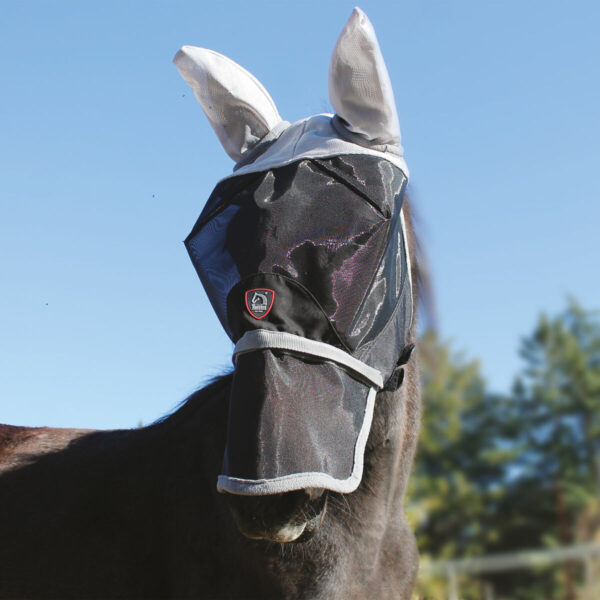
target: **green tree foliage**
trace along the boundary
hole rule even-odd
[[[519,403],[526,427],[520,432],[528,450],[521,459],[525,476],[538,478],[561,488],[571,527],[569,537],[589,537],[593,532],[574,531],[574,518],[584,507],[600,497],[600,355],[600,323],[596,314],[585,310],[572,300],[563,314],[553,318],[542,315],[532,335],[523,341],[521,352],[526,368],[515,384],[515,400]]]
[[[506,482],[507,493],[499,508],[500,513],[507,516],[498,549],[504,551],[528,547],[554,547],[589,541],[595,538],[598,531],[598,512],[600,492],[600,324],[597,313],[586,311],[572,299],[563,313],[554,317],[541,315],[531,335],[523,340],[521,350],[524,366],[514,385],[513,400],[519,425],[518,436],[521,449],[514,466],[516,476]],[[514,596],[520,598],[576,598],[581,579],[582,565],[566,565],[541,573],[516,573],[510,578]],[[496,576],[497,587],[506,588],[505,580]]]
[[[440,342],[429,332],[420,343],[423,371],[424,414],[417,458],[411,481],[407,511],[416,533],[422,559],[440,560],[485,554],[501,533],[495,524],[496,508],[505,495],[503,482],[508,475],[506,470],[516,453],[514,446],[505,442],[510,431],[506,417],[511,407],[508,399],[487,393],[478,362],[468,360],[453,351],[449,344]],[[481,598],[480,584],[460,588],[463,598]],[[444,597],[438,581],[424,584],[424,592],[433,597]]]
[[[477,362],[468,360],[428,333],[421,342],[424,388],[424,417],[407,510],[416,532],[422,558],[438,560],[469,557],[527,549],[560,546],[594,539],[599,530],[600,480],[600,322],[597,315],[570,301],[565,311],[556,317],[541,316],[530,335],[522,341],[521,355],[524,363],[510,398],[488,393]],[[536,571],[517,571],[487,577],[499,596],[527,600],[537,598],[576,598],[582,570],[576,564],[562,567]],[[481,581],[461,584],[461,598],[482,598]],[[426,597],[443,597],[443,590],[433,582],[422,584]]]

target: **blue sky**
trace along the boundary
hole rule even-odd
[[[82,427],[128,427],[154,420],[230,363],[231,345],[214,316],[182,244],[213,187],[232,167],[192,94],[170,61],[182,44],[204,46],[228,55],[256,75],[270,92],[284,118],[291,121],[328,110],[327,71],[332,47],[354,4],[343,0],[282,2],[4,1],[0,3],[0,199],[0,421],[16,424]],[[433,273],[441,334],[472,357],[479,357],[492,390],[508,390],[519,363],[517,347],[541,310],[557,312],[571,293],[589,308],[600,308],[599,248],[600,192],[598,173],[600,153],[599,4],[591,2],[489,1],[364,1],[360,4],[375,26],[394,86],[415,202]]]

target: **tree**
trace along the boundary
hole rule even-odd
[[[514,466],[515,475],[507,483],[507,493],[499,510],[505,514],[510,512],[518,516],[507,520],[498,548],[505,551],[530,546],[562,546],[593,539],[599,530],[598,509],[600,505],[600,324],[596,313],[584,310],[576,301],[570,299],[566,311],[554,317],[541,315],[532,333],[522,341],[521,355],[525,363],[523,371],[516,380],[513,392],[515,409],[521,426],[518,438],[522,449]],[[580,568],[566,564],[563,569],[550,570],[543,574],[519,573],[512,577],[514,596],[520,598],[553,597],[574,598]],[[515,595],[515,585],[522,591]]]
[[[583,309],[572,299],[565,312],[556,317],[541,316],[533,333],[523,341],[521,353],[526,365],[523,374],[516,380],[515,396],[527,425],[522,434],[530,451],[522,457],[525,471],[565,486],[569,507],[576,512],[583,504],[594,497],[597,503],[600,496],[600,324],[596,313]]]
[[[430,333],[420,343],[423,367],[424,417],[407,510],[416,533],[422,557],[439,560],[570,544],[598,537],[600,495],[600,322],[596,313],[586,311],[572,299],[563,313],[553,317],[541,315],[531,334],[522,341],[521,354],[525,364],[515,383],[511,398],[487,392],[477,361],[469,361]],[[561,569],[510,572],[487,577],[499,596],[527,600],[542,598],[575,598],[579,571],[570,564]],[[461,598],[482,598],[481,587],[473,581],[461,586]],[[430,581],[423,584],[426,597],[441,597],[444,590]]]
[[[420,343],[423,371],[423,391],[424,413],[419,446],[411,482],[407,512],[415,530],[422,558],[439,560],[484,554],[489,546],[501,535],[497,521],[495,508],[505,495],[503,483],[507,475],[507,467],[515,454],[514,445],[506,443],[509,424],[510,403],[507,398],[487,393],[478,362],[466,360],[464,356],[454,352],[449,344],[440,342],[433,333],[424,336]],[[480,585],[461,586],[461,598],[481,598]],[[434,597],[440,597],[442,590],[433,582],[423,584],[424,591]]]

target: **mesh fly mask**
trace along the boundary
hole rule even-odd
[[[219,181],[185,243],[195,268],[222,325],[235,344],[226,449],[217,485],[218,491],[251,495],[270,494],[308,488],[320,488],[347,493],[356,489],[362,477],[364,451],[371,424],[377,392],[397,377],[399,357],[407,361],[406,342],[413,312],[410,267],[402,205],[408,175],[400,144],[400,133],[389,79],[371,24],[361,10],[355,9],[335,46],[330,68],[330,96],[337,115],[317,115],[292,124],[282,121],[271,98],[257,80],[230,59],[208,50],[186,46],[175,56],[176,65],[197,96],[226,150],[237,162],[233,175]]]

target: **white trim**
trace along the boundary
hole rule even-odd
[[[296,473],[270,479],[263,479],[255,480],[232,477],[225,475],[218,475],[217,486],[217,492],[227,492],[240,495],[267,495],[292,491],[309,488],[324,488],[331,491],[342,493],[350,493],[356,490],[362,478],[364,463],[364,453],[372,422],[377,389],[371,387],[368,393],[363,423],[355,444],[353,469],[351,475],[347,479],[341,480],[323,472],[316,472]]]
[[[346,352],[329,344],[312,340],[289,333],[260,329],[246,332],[235,346],[233,356],[234,364],[238,355],[256,350],[272,348],[295,352],[323,358],[341,365],[358,374],[367,380],[379,390],[384,386],[383,374],[378,370],[355,358]]]
[[[406,259],[408,277],[409,281],[409,287],[411,302],[410,318],[409,331],[412,326],[415,307],[415,300],[413,296],[413,287],[411,262],[409,242],[406,230],[406,226],[404,214],[404,210],[405,204],[403,203],[400,213],[401,226],[402,230],[404,247]]]

